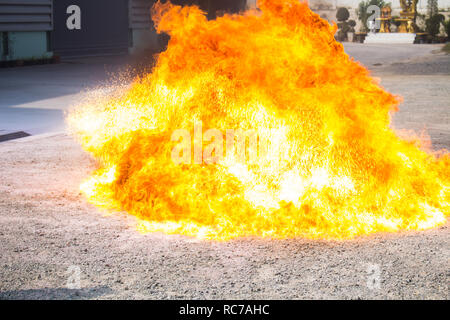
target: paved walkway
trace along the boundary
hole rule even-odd
[[[35,134],[56,131],[64,130],[64,112],[82,96],[86,90],[103,84],[109,79],[111,74],[123,68],[128,61],[126,57],[117,57],[111,57],[83,59],[57,64],[21,67],[0,69],[0,134],[15,131],[25,131],[31,134]]]

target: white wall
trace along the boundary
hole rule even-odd
[[[257,7],[256,6],[256,1],[258,0],[247,0],[247,6],[251,8]]]

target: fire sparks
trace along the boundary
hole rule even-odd
[[[450,184],[450,159],[447,152],[437,154],[422,150],[419,140],[400,138],[390,127],[390,113],[396,110],[399,99],[381,88],[365,68],[348,57],[334,38],[335,29],[308,8],[308,4],[293,0],[259,0],[260,11],[251,10],[238,15],[228,15],[209,21],[198,7],[184,7],[158,3],[153,7],[153,18],[158,31],[170,33],[171,38],[166,51],[160,54],[151,73],[137,80],[121,94],[80,106],[69,115],[68,123],[84,148],[99,160],[101,167],[80,187],[90,202],[101,206],[125,211],[142,219],[140,230],[182,234],[221,240],[246,236],[281,238],[297,237],[342,239],[381,231],[420,230],[443,224],[449,214]],[[244,139],[244,149],[252,144],[242,135],[227,136],[230,130],[253,131],[258,146],[267,141],[268,152],[256,151],[256,161],[246,161],[251,151],[243,150],[244,161],[238,160],[236,141]],[[174,161],[174,154],[182,157],[181,161]],[[209,154],[215,161],[206,161]]]

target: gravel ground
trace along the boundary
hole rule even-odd
[[[335,241],[239,239],[227,242],[201,241],[181,236],[156,233],[142,235],[135,230],[136,220],[131,216],[121,213],[110,215],[88,204],[78,191],[79,184],[94,167],[94,163],[68,135],[61,133],[27,138],[0,143],[0,299],[153,299],[174,298],[251,299],[256,298],[279,299],[375,299],[449,299],[449,223],[439,228],[422,232],[406,232],[395,234],[379,234],[342,242]],[[428,53],[420,58],[374,67],[374,73],[391,92],[403,95],[405,101],[400,112],[394,116],[394,123],[397,128],[428,129],[435,148],[450,147],[449,115],[450,111],[450,55]],[[79,276],[80,288],[73,288],[74,280]]]

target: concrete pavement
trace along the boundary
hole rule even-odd
[[[79,100],[87,90],[106,83],[111,75],[125,68],[129,61],[128,57],[119,56],[74,60],[58,64],[10,68],[0,69],[0,134],[7,132],[23,131],[34,134],[64,130],[64,111]]]

